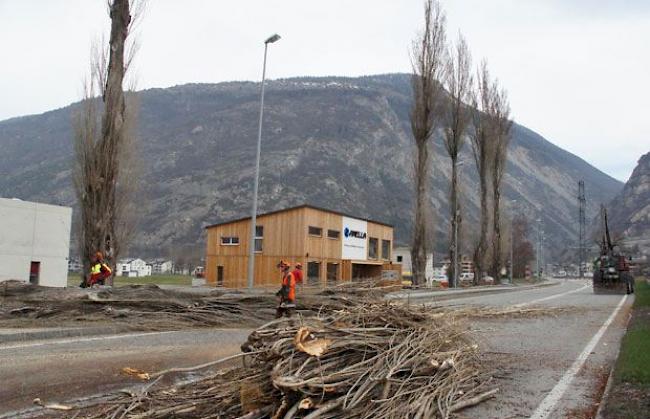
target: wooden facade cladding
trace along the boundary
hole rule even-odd
[[[357,265],[361,264],[378,266],[366,272],[379,273],[385,261],[381,254],[382,240],[389,240],[392,253],[393,227],[384,224],[367,221],[367,241],[371,237],[378,239],[380,254],[376,260],[342,260],[343,225],[344,215],[338,213],[307,206],[302,206],[257,216],[257,225],[263,227],[262,244],[262,252],[256,252],[254,282],[256,286],[267,287],[278,287],[282,278],[276,266],[279,260],[286,260],[293,265],[298,262],[302,263],[306,283],[309,265],[312,272],[318,271],[317,280],[324,284],[330,281],[351,280],[355,272],[362,272]],[[207,227],[206,260],[205,266],[206,280],[211,285],[239,288],[246,286],[250,228],[250,218]],[[222,244],[222,238],[238,238],[238,244]],[[319,230],[321,234],[313,234]]]

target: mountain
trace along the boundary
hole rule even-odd
[[[266,95],[259,198],[261,212],[306,203],[393,223],[397,242],[408,243],[412,225],[412,189],[413,145],[409,121],[411,98],[410,78],[405,73],[354,78],[333,77],[280,79],[268,82]],[[141,176],[139,229],[131,253],[159,254],[169,247],[193,244],[202,241],[204,225],[246,215],[250,211],[259,107],[259,84],[250,82],[229,82],[217,84],[190,84],[163,89],[151,89],[139,92],[139,142],[137,154]],[[550,249],[558,254],[575,244],[577,232],[577,182],[584,179],[588,196],[587,216],[594,217],[601,202],[607,202],[621,190],[622,184],[523,126],[514,125],[504,189],[505,201],[517,199],[517,211],[525,212],[531,219],[542,218]],[[0,196],[68,205],[76,204],[71,184],[72,144],[71,114],[79,109],[79,103],[43,114],[16,118],[0,122]],[[437,249],[444,249],[449,220],[447,198],[450,163],[438,134],[433,146],[432,201],[438,233]],[[462,178],[466,235],[473,236],[477,211],[477,176],[468,142],[460,156],[464,162]],[[502,213],[509,218],[508,207]]]
[[[650,257],[650,151],[640,158],[632,174],[620,193],[613,199],[608,207],[611,228],[615,236],[622,237],[626,245],[642,250]]]

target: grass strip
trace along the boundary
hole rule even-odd
[[[650,284],[644,280],[637,280],[632,315],[626,334],[623,338],[619,355],[614,372],[612,387],[607,398],[607,402],[602,416],[609,419],[627,418],[631,419],[646,418],[650,417]]]

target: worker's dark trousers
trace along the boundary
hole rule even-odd
[[[295,306],[294,303],[288,303],[291,305],[288,307],[284,307],[284,303],[283,302],[276,310],[276,318],[280,318],[284,316],[291,318],[295,310]]]

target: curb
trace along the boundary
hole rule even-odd
[[[633,308],[633,306],[630,310],[630,315],[629,315],[625,324],[625,332],[621,338],[621,343],[618,348],[616,354],[614,364],[611,369],[605,388],[601,397],[600,402],[594,419],[605,419],[604,412],[605,408],[606,408],[613,383],[614,374],[616,370],[616,364],[620,355],[621,348],[622,342],[626,334],[627,334]]]
[[[607,383],[603,392],[595,417],[595,419],[605,419],[604,412],[612,385],[614,372],[616,367],[612,367],[609,376],[608,375]],[[617,356],[618,359],[618,353]]]
[[[474,288],[463,290],[434,291],[417,293],[409,292],[404,293],[402,292],[392,294],[388,294],[385,298],[387,300],[407,300],[429,298],[437,297],[436,300],[445,300],[460,297],[495,293],[502,292],[507,292],[522,291],[530,289],[542,288],[562,284],[558,281],[548,281],[539,284],[520,286],[490,286],[478,288]]]
[[[106,326],[102,327],[72,328],[65,328],[61,329],[57,328],[34,331],[22,331],[18,330],[14,333],[0,334],[0,345],[5,343],[25,341],[42,340],[73,337],[80,337],[104,335],[109,335],[121,333],[129,330],[130,329],[115,327]]]

